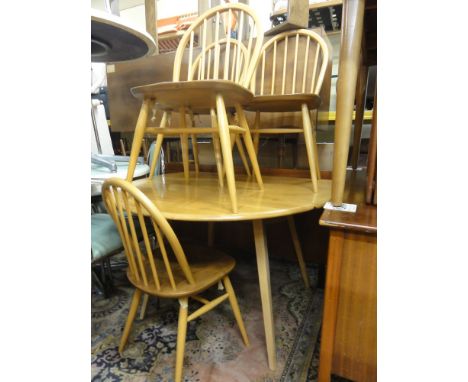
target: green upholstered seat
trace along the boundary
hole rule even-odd
[[[118,231],[113,220],[109,214],[101,213],[91,214],[91,242],[92,262],[94,262],[102,259],[109,255],[117,253],[118,250],[123,249],[123,245]]]

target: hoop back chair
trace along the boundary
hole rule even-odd
[[[214,249],[195,246],[187,247],[191,255],[187,258],[181,244],[168,222],[157,208],[144,194],[128,181],[117,178],[110,178],[103,183],[102,193],[104,202],[117,227],[122,240],[129,266],[127,273],[129,280],[136,289],[132,299],[129,312],[118,350],[122,353],[128,338],[132,324],[136,314],[142,293],[165,298],[177,298],[180,304],[178,326],[175,374],[175,381],[181,382],[187,323],[207,312],[225,300],[229,299],[244,342],[247,346],[249,343],[235,294],[228,275],[235,266],[234,259]],[[198,295],[213,285],[217,285],[221,280],[227,293],[210,301]],[[189,297],[198,301],[204,305],[189,315],[188,310]],[[133,212],[136,216],[143,237],[142,244],[138,240],[134,219],[127,219]],[[150,224],[154,230],[159,247],[155,249],[151,244],[148,235],[149,228]]]
[[[230,3],[212,8],[201,15],[185,32],[176,51],[173,74],[173,81],[134,87],[132,91],[133,95],[143,100],[135,132],[128,175],[130,181],[141,139],[145,133],[157,135],[156,152],[158,153],[165,136],[180,136],[181,141],[184,173],[185,178],[189,180],[188,136],[192,136],[194,151],[196,150],[195,134],[212,134],[220,186],[224,186],[220,169],[225,168],[227,184],[233,212],[237,214],[237,201],[231,143],[231,134],[242,134],[257,183],[261,189],[263,184],[252,139],[242,105],[249,103],[253,95],[248,89],[263,41],[263,32],[257,16],[251,8],[241,3]],[[186,114],[192,112],[205,112],[211,114],[211,127],[187,127]],[[152,107],[158,108],[164,111],[160,126],[147,126],[148,110]],[[168,115],[171,111],[179,112],[180,116],[180,127],[167,127]],[[238,115],[239,124],[235,125],[228,122],[227,108],[234,108]],[[253,37],[254,31],[256,35],[255,42]],[[233,29],[235,23],[237,28]]]
[[[303,133],[305,142],[311,178],[314,192],[318,191],[318,180],[320,176],[316,143],[309,111],[319,108],[321,100],[319,95],[329,60],[329,47],[323,38],[315,32],[307,29],[299,29],[278,34],[264,44],[256,63],[255,72],[252,78],[250,87],[255,96],[245,109],[256,112],[255,123],[254,127],[251,131],[254,137],[254,144],[258,152],[259,134],[278,134]],[[302,112],[302,128],[263,128],[260,124],[260,112]]]

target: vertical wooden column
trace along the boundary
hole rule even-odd
[[[339,75],[337,87],[337,105],[335,131],[332,185],[332,201],[333,205],[338,206],[342,204],[345,185],[346,172],[353,112],[357,77],[360,60],[360,52],[363,29],[364,8],[365,0],[344,0],[343,4],[342,29],[339,70]]]
[[[362,64],[359,69],[359,74],[357,83],[356,94],[356,113],[354,123],[353,149],[351,163],[353,169],[357,169],[359,157],[361,141],[362,130],[364,115],[365,108],[366,92],[368,72],[368,67]]]
[[[147,32],[152,36],[156,44],[155,54],[159,54],[158,38],[156,25],[157,23],[157,11],[156,0],[145,0],[145,8],[146,28]]]

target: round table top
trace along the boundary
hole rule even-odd
[[[183,173],[171,173],[150,179],[146,178],[134,181],[134,185],[150,198],[165,217],[170,220],[191,221],[235,221],[264,219],[290,215],[303,212],[322,207],[331,197],[331,180],[320,180],[318,193],[313,193],[312,184],[309,178],[300,178],[273,176],[263,176],[264,189],[260,190],[255,180],[244,175],[236,175],[236,183],[239,213],[233,214],[227,187],[219,188],[217,173],[208,173],[190,174],[190,179],[185,181]]]
[[[117,172],[112,172],[107,168],[103,166],[96,164],[91,163],[91,195],[94,196],[101,195],[101,190],[103,182],[107,179],[111,177],[117,177],[122,179],[126,179],[128,168],[128,162],[116,162],[117,166]],[[142,177],[146,175],[150,172],[150,167],[146,164],[137,164],[135,170],[134,175],[134,179]]]
[[[140,30],[118,16],[105,12],[93,9],[91,11],[91,42],[92,62],[107,63],[117,62],[135,59],[148,55],[152,55],[156,49],[156,45],[153,38],[146,32]]]

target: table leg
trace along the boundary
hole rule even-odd
[[[274,326],[270,277],[268,253],[266,238],[262,220],[253,220],[253,227],[256,251],[256,255],[260,289],[265,333],[268,359],[268,363],[271,370],[276,370],[276,352]]]
[[[330,382],[333,357],[333,351],[335,339],[335,334],[339,294],[339,288],[341,272],[342,256],[342,252],[344,237],[344,233],[339,231],[330,231],[330,238],[327,263],[327,269],[324,302],[324,310],[322,324],[320,355],[318,382]]]

